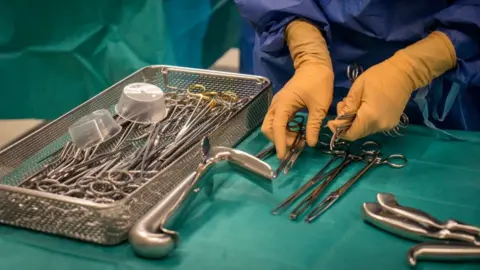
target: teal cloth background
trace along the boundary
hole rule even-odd
[[[240,34],[240,18],[233,1],[225,0],[98,0],[94,1],[82,0],[46,0],[42,1],[30,0],[0,0],[0,82],[1,86],[0,109],[0,118],[25,118],[54,119],[75,107],[106,88],[142,67],[153,64],[164,64],[198,68],[208,68],[228,49],[237,45]]]
[[[480,145],[462,142],[449,142],[435,139],[426,128],[410,126],[406,137],[393,138],[377,137],[385,154],[402,153],[408,157],[408,166],[402,169],[393,169],[384,166],[373,169],[339,201],[314,223],[292,222],[287,218],[287,212],[280,216],[272,216],[269,211],[320,169],[329,157],[313,149],[308,149],[299,159],[290,174],[276,179],[270,190],[264,185],[257,185],[250,176],[221,167],[213,177],[217,187],[214,197],[193,208],[193,213],[179,229],[182,241],[175,253],[169,259],[156,261],[137,258],[128,244],[111,247],[103,247],[0,225],[0,269],[48,269],[52,270],[75,269],[105,270],[162,269],[269,269],[273,270],[292,269],[332,269],[343,270],[410,269],[406,262],[406,251],[416,243],[383,232],[364,223],[360,217],[360,205],[366,201],[373,201],[377,192],[391,192],[397,195],[400,203],[424,210],[441,219],[453,218],[472,224],[480,225],[480,178],[479,173]],[[421,262],[416,269],[479,269],[480,263],[449,263]],[[255,154],[268,143],[257,131],[239,145],[239,148]],[[330,188],[329,192],[346,181],[363,165],[358,164],[348,169]],[[457,135],[480,139],[480,134],[462,132]],[[272,157],[267,161],[277,167],[276,157]]]

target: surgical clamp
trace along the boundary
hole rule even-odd
[[[335,154],[340,153],[339,157],[343,157],[344,159],[341,164],[327,173],[320,179],[316,179],[315,182],[319,182],[324,179],[326,179],[316,188],[303,200],[300,203],[290,214],[290,219],[294,220],[309,208],[316,202],[318,198],[327,187],[341,172],[344,169],[353,162],[361,160],[362,156],[352,154],[349,150],[341,152],[334,152]],[[376,142],[372,141],[368,141],[361,144],[360,149],[362,154],[370,154],[374,153],[378,151],[379,146]],[[369,149],[369,147],[373,147],[373,149]]]
[[[316,207],[310,213],[305,221],[310,223],[322,214],[329,208],[346,192],[363,176],[372,168],[376,166],[385,164],[393,168],[404,168],[407,164],[407,159],[404,155],[400,154],[394,154],[382,159],[380,151],[373,153],[369,153],[365,155],[368,163],[356,174],[349,180],[339,188],[331,193]],[[395,160],[399,160],[399,163],[395,162]],[[369,156],[373,154],[373,157]]]
[[[325,172],[334,162],[343,156],[335,154],[332,157],[322,169],[306,183],[299,189],[293,193],[270,212],[274,215],[277,215],[287,208],[293,203],[301,196],[312,187],[316,184],[323,180],[328,176],[334,173],[334,168],[326,173]]]
[[[328,173],[326,174],[327,178],[316,188],[305,198],[299,203],[289,216],[291,220],[296,220],[298,216],[302,214],[309,208],[314,204],[320,195],[324,190],[340,173],[344,169],[350,164],[354,161],[353,155],[346,155],[343,160],[341,164],[337,167],[333,169]]]
[[[284,174],[287,174],[297,160],[298,156],[302,153],[305,146],[305,117],[301,115],[296,115],[293,120],[289,122],[287,126],[287,130],[291,132],[296,132],[297,134],[293,143],[287,155],[281,162],[279,166],[275,172],[275,178],[283,171]]]

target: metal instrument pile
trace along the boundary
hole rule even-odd
[[[367,141],[360,145],[356,144],[348,144],[344,142],[337,144],[335,149],[331,150],[327,149],[328,143],[321,142],[324,148],[323,152],[333,156],[320,171],[301,187],[287,198],[275,208],[272,210],[272,214],[278,215],[291,206],[302,197],[306,195],[296,206],[290,214],[290,220],[296,220],[309,209],[310,211],[304,220],[308,223],[312,222],[327,210],[363,176],[371,169],[380,165],[387,165],[393,168],[403,168],[407,163],[406,157],[401,154],[394,154],[384,157],[380,150],[380,145],[373,141]],[[321,195],[326,189],[340,174],[346,168],[355,162],[361,162],[365,163],[364,167],[345,183],[341,187],[327,195],[321,202],[317,203]],[[341,160],[338,165],[332,168],[332,165]]]
[[[129,121],[117,115],[115,120],[122,128],[121,132],[111,139],[95,146],[85,149],[81,149],[71,142],[66,143],[62,149],[41,161],[44,165],[42,169],[37,171],[20,182],[19,186],[25,188],[88,200],[98,203],[111,203],[122,199],[137,189],[160,171],[168,166],[182,154],[207,135],[213,131],[249,102],[250,98],[239,99],[233,91],[218,92],[207,90],[203,85],[197,84],[189,87],[186,91],[165,93],[165,104],[167,108],[167,116],[163,121],[153,124],[143,124]]]

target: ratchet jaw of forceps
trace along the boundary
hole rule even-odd
[[[187,214],[189,206],[196,200],[198,195],[203,191],[208,192],[208,177],[205,177],[208,171],[218,163],[223,161],[227,161],[261,177],[268,180],[272,180],[274,175],[272,169],[268,164],[257,158],[242,151],[225,147],[211,147],[208,139],[204,138],[201,143],[203,158],[196,171],[185,179],[163,200],[156,205],[130,229],[129,240],[136,254],[144,258],[157,259],[163,258],[172,252],[178,244],[179,240],[179,234],[173,229],[180,220]]]

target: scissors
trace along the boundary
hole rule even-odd
[[[294,141],[287,155],[281,162],[275,173],[276,178],[283,169],[283,174],[287,174],[303,151],[305,147],[306,142],[305,131],[305,117],[302,115],[296,115],[287,125],[287,131],[296,133]]]
[[[313,221],[327,210],[359,180],[363,176],[371,169],[377,166],[382,165],[387,165],[393,168],[402,168],[407,165],[408,160],[404,155],[400,154],[393,154],[386,157],[382,157],[379,149],[373,149],[371,150],[363,151],[362,158],[367,163],[362,169],[343,185],[339,188],[332,192],[313,209],[307,217],[305,221],[309,223]],[[371,146],[377,147],[379,145],[372,141],[363,144],[364,147]]]

